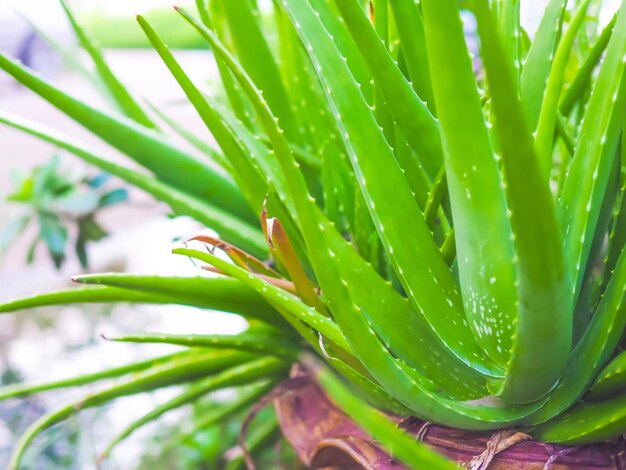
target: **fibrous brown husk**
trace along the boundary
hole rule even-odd
[[[596,445],[577,447],[556,446],[534,441],[528,435],[514,431],[502,431],[495,433],[477,433],[447,428],[411,418],[407,420],[391,417],[401,426],[434,449],[464,467],[474,470],[522,470],[541,470],[545,468],[556,470],[626,469],[626,449],[623,439]],[[315,382],[310,379],[307,384],[275,400],[275,408],[284,434],[296,451],[303,463],[313,469],[338,470],[403,470],[407,468],[389,456],[363,431],[349,418],[337,408]]]

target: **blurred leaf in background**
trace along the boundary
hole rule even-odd
[[[82,21],[92,37],[104,48],[150,48],[150,44],[145,35],[136,25],[136,21],[133,15],[117,15],[97,10],[83,15]],[[193,31],[175,19],[171,13],[172,9],[169,5],[165,7],[152,9],[144,14],[155,24],[160,25],[166,31],[165,38],[170,47],[177,49],[207,49],[206,42]]]
[[[38,228],[27,254],[28,264],[33,261],[37,246],[42,243],[46,245],[47,250],[57,269],[61,268],[67,257],[68,246],[72,244],[77,257],[84,270],[88,267],[87,244],[92,241],[99,241],[108,234],[97,220],[97,215],[101,209],[126,201],[128,197],[126,188],[111,188],[109,182],[110,176],[104,172],[91,177],[81,170],[67,168],[62,165],[59,155],[54,155],[48,163],[34,168],[31,173],[23,175],[15,175],[15,190],[4,198],[6,202],[19,208],[16,214],[0,230],[0,253],[6,253],[17,239],[24,234],[29,225],[36,225]]]

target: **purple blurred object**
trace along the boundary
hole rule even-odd
[[[45,76],[50,76],[57,72],[63,65],[63,59],[46,40],[39,35],[31,25],[16,12],[9,7],[0,5],[0,52],[15,58]],[[52,22],[46,25],[46,31],[61,43],[67,42],[63,38],[70,37],[65,26]],[[0,79],[7,76],[0,75]]]

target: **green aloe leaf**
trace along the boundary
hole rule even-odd
[[[444,147],[445,168],[454,224],[460,284],[466,316],[472,331],[489,356],[501,366],[508,362],[515,327],[516,297],[515,287],[516,269],[511,223],[497,162],[491,144],[464,35],[459,9],[456,3],[426,0],[422,4],[432,76],[438,78],[432,82]]]
[[[509,66],[491,15],[487,0],[476,0],[474,9],[478,23],[478,30],[493,103],[496,131],[499,137],[505,179],[516,252],[518,258],[515,303],[514,334],[510,359],[507,365],[507,377],[500,394],[504,400],[516,402],[529,402],[546,394],[556,383],[568,360],[572,339],[571,281],[565,269],[560,233],[551,192],[542,174],[540,163],[533,148],[533,141],[526,123],[521,102],[517,96],[513,70]]]
[[[322,158],[332,159],[338,165],[344,164],[344,168],[338,167],[337,171],[344,170],[347,156],[328,103],[325,98],[323,90],[306,51],[294,27],[287,15],[278,7],[275,11],[279,41],[280,63],[281,74],[292,103],[299,109],[307,109],[313,112],[301,113],[296,113],[300,128],[299,136],[297,142],[305,142],[305,148],[309,151],[315,153],[318,161]],[[345,196],[338,192],[338,197],[343,201]],[[295,143],[292,138],[291,144]]]
[[[268,381],[269,382],[238,388],[236,397],[231,401],[226,403],[222,403],[217,407],[213,407],[205,412],[202,416],[195,419],[191,425],[191,429],[183,429],[178,433],[173,436],[171,440],[167,441],[163,447],[162,453],[166,454],[184,444],[195,435],[213,425],[224,421],[237,414],[241,411],[252,406],[268,393],[276,386],[276,382]]]
[[[498,28],[504,50],[509,62],[513,64],[513,74],[514,88],[519,93],[521,69],[522,65],[522,40],[520,18],[520,0],[512,0],[510,1],[502,1],[500,6]]]
[[[588,257],[588,264],[582,282],[579,298],[576,305],[575,313],[579,314],[575,319],[575,331],[579,332],[584,330],[588,324],[588,320],[597,305],[598,301],[615,266],[614,253],[610,253],[615,249],[614,243],[619,241],[612,236],[611,219],[615,217],[616,204],[619,204],[620,166],[619,155],[615,155],[613,161],[603,199],[601,205]],[[609,245],[605,242],[609,234]],[[622,244],[618,251],[620,252],[624,245]],[[607,263],[610,256],[611,264]],[[600,269],[594,269],[596,265]],[[576,338],[581,337],[577,334]]]
[[[224,56],[235,73],[235,76],[240,79],[245,88],[254,99],[253,101],[260,113],[264,113],[262,119],[267,126],[267,129],[272,131],[270,134],[273,143],[281,160],[284,171],[291,170],[293,178],[287,178],[287,181],[292,184],[291,191],[297,198],[297,203],[301,204],[304,202],[314,207],[309,199],[303,199],[301,189],[303,186],[300,181],[297,173],[293,173],[294,166],[286,162],[293,158],[286,142],[282,139],[282,135],[278,130],[275,122],[271,117],[267,108],[263,106],[254,88],[225,51],[221,48],[219,44],[209,31],[205,30],[196,23],[185,12],[180,12],[193,23],[211,42],[217,52]],[[219,267],[224,270],[230,269],[233,275],[238,272],[234,267],[223,263]],[[202,253],[202,258],[215,265],[218,260]],[[318,222],[312,222],[313,225],[307,225],[317,231],[321,227]],[[304,233],[311,235],[314,231],[304,229]],[[301,215],[307,215],[311,209],[307,209],[307,212],[299,211]],[[319,241],[319,237],[314,237],[316,248]],[[375,389],[368,388],[368,392],[372,392]],[[248,272],[244,274],[252,279]],[[307,216],[307,220],[312,220]],[[199,254],[194,254],[194,256],[199,256]],[[239,273],[243,276],[244,273]]]
[[[211,254],[185,248],[178,248],[171,251],[175,254],[185,255],[210,264],[254,289],[271,304],[287,312],[297,320],[303,322],[320,333],[324,337],[346,351],[351,351],[341,332],[333,322],[302,302],[296,297],[243,269],[219,258]]]
[[[219,57],[214,57],[216,62],[222,83],[230,105],[234,113],[241,122],[249,129],[255,129],[256,127],[252,114],[253,111],[243,92],[226,65]],[[223,41],[229,35],[227,31],[227,22],[223,8],[223,2],[218,1],[196,0],[196,6],[203,24],[210,29],[214,29]],[[217,20],[215,25],[213,24],[212,17],[213,15]]]
[[[583,63],[580,67],[574,79],[569,86],[563,93],[559,107],[560,111],[564,116],[568,116],[571,112],[575,104],[580,101],[581,97],[586,89],[589,85],[592,79],[593,72],[603,55],[613,32],[613,30],[617,17],[617,13],[605,27],[599,36]]]
[[[147,276],[136,276],[124,274],[111,274],[107,275],[94,275],[76,278],[78,282],[110,285],[37,294],[33,296],[6,302],[0,305],[0,314],[44,306],[65,305],[76,303],[115,303],[178,304],[235,313],[281,327],[287,326],[277,312],[252,290],[232,279],[198,277],[194,278]]]
[[[319,14],[319,18],[328,34],[332,37],[336,48],[340,51],[341,56],[346,59],[346,63],[352,75],[357,82],[367,102],[373,105],[374,95],[373,78],[366,63],[353,39],[346,25],[341,19],[340,15],[333,0],[307,0],[313,9]],[[310,57],[310,51],[306,42],[301,37],[301,39]],[[292,24],[297,25],[292,18]],[[313,60],[314,68],[316,68],[316,64]],[[324,89],[324,82],[320,80]],[[315,71],[319,76],[319,71]]]
[[[76,19],[75,16],[65,0],[59,0],[64,11],[78,39],[80,45],[89,55],[95,66],[97,74],[118,106],[124,113],[124,114],[138,123],[149,128],[156,128],[156,125],[143,109],[141,105],[137,102],[115,75],[106,61],[98,45],[89,36]]]
[[[434,180],[443,163],[441,143],[438,133],[437,123],[425,104],[420,99],[394,62],[390,55],[366,17],[356,0],[335,0],[339,10],[374,78],[377,89],[382,95],[387,109],[393,118],[395,123],[403,132],[408,142],[417,155],[430,181]]]
[[[444,399],[422,387],[410,374],[414,373],[390,356],[346,293],[342,278],[338,274],[327,249],[320,241],[324,238],[325,225],[320,224],[319,212],[311,198],[306,193],[302,174],[298,172],[292,152],[274,118],[251,81],[222,46],[214,35],[182,10],[178,11],[212,42],[214,51],[224,58],[250,98],[269,136],[288,183],[298,211],[303,235],[322,288],[341,329],[349,338],[350,344],[361,359],[366,359],[366,366],[374,378],[384,387],[393,392],[394,397],[421,416],[440,422],[447,422],[460,427],[475,429],[491,429],[515,422],[541,408],[542,402],[526,406],[499,407],[495,408],[464,404]],[[250,283],[260,281],[248,272],[239,272],[237,268],[211,255],[197,252],[192,255],[211,264],[232,275],[246,276]],[[291,9],[303,8],[303,3],[282,3],[291,15]],[[307,22],[320,21],[311,10],[303,10],[308,14],[304,18]],[[315,321],[321,326],[326,317],[321,317]],[[182,254],[192,254],[184,250],[175,250]],[[332,333],[332,329],[324,325],[326,331]],[[266,285],[268,294],[273,291]]]
[[[289,209],[294,208],[287,193],[285,179],[272,151],[265,143],[259,140],[258,136],[249,130],[226,108],[207,98],[208,104],[214,108],[225,128],[236,138],[236,142],[240,149],[241,157],[231,160],[241,175],[253,171],[257,172],[260,178],[264,179],[276,193],[280,197],[280,201]],[[293,214],[288,219],[296,219],[298,214]]]
[[[271,154],[246,127],[225,109],[203,95],[184,72],[171,53],[146,20],[139,16],[138,20],[140,25],[159,54],[180,85],[203,120],[218,142],[233,169],[233,175],[246,196],[251,206],[260,209],[263,201],[270,190],[267,183],[270,183],[284,205],[289,208],[289,201],[284,192],[284,179]],[[303,252],[298,244],[298,237],[294,230],[290,212],[284,209],[280,203],[276,204],[272,201],[273,208],[285,221],[299,252]],[[240,247],[248,249],[249,243],[238,240]],[[259,253],[255,249],[253,253]]]
[[[594,378],[610,358],[618,344],[626,323],[626,255],[622,252],[614,272],[585,333],[570,355],[567,366],[558,384],[551,393],[545,405],[528,419],[528,424],[541,424],[557,416],[573,405],[582,397]]]
[[[462,316],[459,292],[448,268],[441,256],[394,155],[377,123],[371,110],[332,38],[324,28],[314,9],[306,3],[296,5],[284,1],[283,6],[291,17],[313,60],[330,102],[333,103],[335,119],[342,130],[342,135],[370,213],[393,266],[415,308],[427,317],[434,331],[458,357],[468,357],[472,364],[484,362],[481,353]],[[394,199],[388,197],[389,188],[394,188]],[[422,263],[415,264],[414,259],[422,259]]]
[[[571,21],[556,50],[547,83],[539,116],[535,137],[535,148],[545,176],[549,178],[552,165],[552,152],[556,121],[558,116],[558,105],[569,57],[579,30],[585,19],[591,0],[584,0],[578,6],[575,14]]]
[[[248,0],[211,0],[221,2],[224,13],[227,20],[233,46],[240,63],[248,72],[252,80],[261,91],[271,110],[278,119],[288,138],[296,138],[298,131],[295,126],[296,122],[288,94],[283,81],[281,79],[279,67],[259,24],[260,20],[251,8]]]
[[[288,338],[279,337],[275,335],[261,334],[254,332],[246,332],[235,335],[182,335],[160,334],[144,334],[126,335],[107,339],[117,342],[142,343],[159,344],[157,343],[178,345],[193,348],[230,349],[251,352],[280,357],[284,359],[295,359],[299,350],[298,345]]]
[[[623,248],[626,244],[626,199],[624,196],[626,189],[624,182],[620,182],[621,186],[618,196],[615,213],[613,215],[612,226],[610,230],[604,270],[604,279],[602,283],[603,287],[609,281]],[[626,155],[626,141],[622,139],[621,159],[623,162]]]
[[[186,351],[176,353],[129,364],[92,373],[89,373],[78,376],[45,383],[30,385],[13,385],[0,388],[0,400],[25,396],[43,392],[65,388],[78,387],[107,379],[119,377],[144,370],[148,368],[168,363],[186,355],[191,353]]]
[[[150,105],[150,109],[174,131],[194,147],[213,161],[217,162],[220,166],[230,173],[232,169],[231,165],[225,157],[204,140],[192,132],[169,116],[166,111],[160,109],[154,105]]]
[[[134,290],[157,296],[165,296],[176,299],[179,303],[200,306],[204,305],[208,308],[235,313],[260,319],[267,322],[278,325],[285,325],[279,319],[276,311],[251,289],[242,283],[235,280],[216,277],[182,277],[148,276],[124,274],[92,274],[74,277],[75,282],[108,286]]]
[[[623,77],[624,65],[624,56],[626,52],[626,8],[621,8],[618,18],[586,110],[577,142],[577,147],[568,171],[561,196],[558,202],[558,212],[564,240],[564,251],[566,255],[566,267],[574,276],[574,301],[578,297],[583,280],[602,206],[602,201],[608,185],[615,158],[624,116],[626,95],[626,81]]]
[[[393,13],[402,47],[401,53],[405,60],[413,88],[417,94],[428,106],[431,112],[435,112],[435,106],[429,67],[429,61],[426,49],[424,26],[419,4],[412,0],[397,0],[389,2]]]
[[[485,378],[495,379],[501,377],[495,367],[487,371],[477,371],[461,358],[456,357],[431,331],[423,316],[417,315],[407,299],[400,295],[389,283],[384,281],[342,238],[327,225],[324,232],[328,246],[338,266],[338,270],[354,304],[362,311],[368,323],[391,352],[410,367],[420,372],[422,376],[428,378],[424,383],[436,390],[443,390],[445,394],[460,399],[478,398],[487,395]],[[404,325],[401,331],[397,329],[397,325]],[[450,370],[455,374],[441,373]]]
[[[137,16],[137,20],[147,37],[185,93],[187,97],[198,113],[207,127],[211,132],[235,171],[236,178],[250,205],[259,211],[263,200],[267,192],[267,186],[258,171],[250,165],[238,142],[238,139],[226,125],[220,115],[208,101],[193,82],[183,70],[170,51],[147,21],[141,16]]]
[[[520,82],[522,99],[529,128],[534,130],[537,124],[554,56],[561,33],[564,14],[567,4],[567,0],[549,0],[544,13],[523,65]]]
[[[612,359],[606,367],[598,374],[588,392],[585,396],[585,399],[591,401],[601,401],[614,398],[622,394],[626,391],[626,352],[622,352]]]
[[[591,403],[580,403],[547,423],[532,431],[533,437],[542,441],[574,446],[605,441],[620,435],[626,431],[626,395],[605,402]]]
[[[302,251],[300,246],[298,233],[296,232],[298,211],[293,211],[293,202],[286,189],[287,181],[284,170],[280,168],[271,149],[259,148],[259,142],[255,142],[255,137],[233,119],[228,118],[228,113],[224,110],[220,110],[221,117],[227,121],[230,128],[237,133],[246,149],[245,153],[252,161],[252,168],[259,168],[261,172],[271,183],[284,207],[278,206],[270,207],[285,225],[291,239],[294,243],[299,255]],[[258,100],[256,106],[263,102],[262,106],[268,106],[262,98],[260,92],[251,80],[219,40],[214,33],[189,15],[183,10],[178,10],[181,14],[210,43],[214,50],[230,68],[236,78],[248,94],[255,93]],[[268,107],[264,109],[270,114],[269,118],[275,126],[274,117]],[[307,186],[306,181],[300,186],[299,191],[306,191]],[[151,32],[151,38],[158,44],[158,37]],[[149,25],[143,21],[146,31],[150,32]],[[292,152],[287,141],[283,140],[284,145]],[[243,173],[249,173],[244,168]],[[293,163],[299,165],[297,161]]]

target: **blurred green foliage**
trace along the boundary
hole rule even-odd
[[[82,22],[93,38],[104,48],[151,48],[150,43],[141,29],[137,27],[135,18],[131,16],[112,16],[99,12],[95,12],[86,15],[82,18]],[[208,49],[205,41],[186,25],[175,19],[170,8],[160,8],[148,11],[146,15],[152,23],[159,26],[165,32],[164,39],[173,49]]]
[[[16,215],[0,229],[0,252],[6,252],[17,238],[24,234],[29,225],[38,225],[38,230],[30,244],[27,255],[27,262],[31,263],[34,259],[37,246],[44,243],[57,269],[61,268],[67,257],[68,245],[73,244],[74,250],[82,267],[87,268],[89,263],[87,251],[87,244],[92,241],[99,241],[108,234],[96,219],[100,210],[127,200],[127,190],[123,188],[109,188],[109,174],[100,173],[92,177],[80,170],[75,170],[61,166],[59,155],[54,155],[46,164],[36,167],[28,174],[14,174],[15,190],[6,197],[6,202],[20,207]]]

